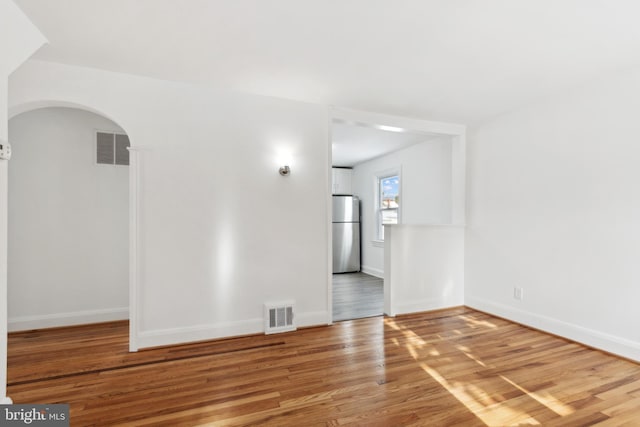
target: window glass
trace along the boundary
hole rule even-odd
[[[384,240],[384,225],[394,224],[398,224],[398,212],[400,204],[399,195],[400,182],[398,174],[393,176],[381,177],[378,181],[378,238],[380,240]]]
[[[381,204],[380,208],[398,208],[399,204],[399,176],[393,176],[380,179],[380,187],[381,195],[380,200]]]

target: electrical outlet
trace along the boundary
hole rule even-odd
[[[518,287],[514,287],[513,295],[514,299],[518,300],[522,300],[523,298],[523,288]]]

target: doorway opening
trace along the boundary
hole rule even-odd
[[[104,116],[79,108],[49,106],[22,112],[9,119],[9,130],[13,151],[9,172],[8,295],[8,332],[87,324],[129,319],[130,271],[130,229],[128,136],[122,128]]]
[[[331,282],[332,296],[332,322],[383,315],[384,311],[384,225],[400,223],[401,201],[401,168],[394,153],[425,140],[424,134],[412,132],[399,132],[361,122],[349,121],[335,118],[332,123],[332,250],[333,274]]]
[[[329,203],[332,223],[330,253],[334,273],[329,277],[330,322],[379,315],[394,315],[411,309],[411,295],[396,295],[387,263],[398,258],[386,253],[394,247],[392,230],[388,239],[385,229],[389,227],[435,226],[464,223],[465,201],[465,127],[461,125],[426,121],[344,109],[334,108],[330,125],[332,178],[331,199],[344,193],[358,198],[360,207],[359,268],[348,270],[347,274],[335,274],[336,261],[342,254],[336,254],[336,240],[344,240],[344,233],[336,233],[333,199]],[[410,266],[400,260],[394,271],[411,281],[413,272]],[[375,283],[377,288],[371,289],[367,286]]]

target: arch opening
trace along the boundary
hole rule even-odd
[[[136,302],[131,298],[133,282],[131,278],[131,234],[137,231],[131,225],[131,174],[138,165],[111,165],[96,162],[97,135],[128,135],[125,129],[106,114],[92,107],[59,101],[39,101],[12,107],[9,112],[9,135],[14,153],[9,170],[9,239],[8,243],[9,271],[8,281],[9,331],[133,319]],[[135,351],[133,325],[129,325],[129,349]],[[137,160],[134,154],[129,160]]]

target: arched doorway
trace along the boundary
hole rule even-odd
[[[115,122],[89,108],[61,103],[48,102],[14,108],[8,125],[14,153],[9,170],[9,275],[8,279],[9,331],[90,323],[129,318],[132,312],[130,269],[131,223],[129,154],[122,142],[128,138],[125,131]],[[113,142],[113,163],[97,158],[111,134]]]

